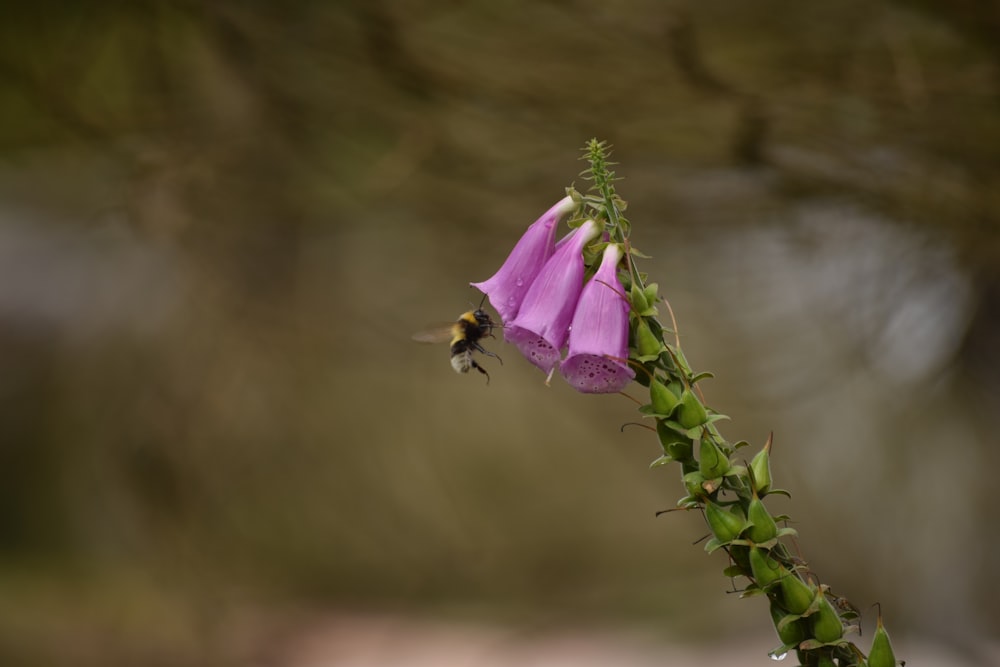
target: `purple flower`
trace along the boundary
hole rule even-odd
[[[548,260],[529,287],[516,317],[504,328],[504,336],[507,341],[515,344],[526,358],[545,372],[550,373],[560,359],[560,351],[566,340],[569,327],[583,286],[584,264],[582,248],[600,233],[600,228],[593,220],[587,220],[566,239]]]
[[[622,286],[617,276],[617,266],[622,256],[622,250],[618,245],[612,244],[606,247],[601,264],[593,279],[584,286],[571,324],[567,357],[560,365],[560,373],[578,391],[586,393],[615,393],[621,391],[636,375],[628,365],[629,305],[625,298]]]
[[[485,294],[503,322],[507,322],[517,315],[525,295],[547,260],[553,255],[555,230],[561,218],[576,208],[576,203],[568,195],[554,205],[527,229],[497,273],[485,281],[471,284]]]

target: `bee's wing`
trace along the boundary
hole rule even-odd
[[[424,343],[441,343],[450,341],[454,336],[454,323],[449,323],[432,327],[416,333],[411,336],[412,340]]]

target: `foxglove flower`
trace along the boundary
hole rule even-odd
[[[554,205],[527,229],[497,273],[485,281],[471,284],[485,294],[493,307],[498,313],[502,322],[506,323],[515,317],[529,288],[548,259],[553,255],[555,231],[561,218],[575,209],[577,205],[569,195]]]
[[[601,264],[593,279],[583,287],[571,324],[567,356],[559,367],[562,375],[578,391],[586,393],[615,393],[621,391],[636,375],[628,365],[629,306],[617,274],[617,266],[622,256],[621,247],[611,243],[605,249]]]
[[[584,266],[582,248],[600,233],[600,227],[592,220],[587,220],[564,241],[544,265],[525,295],[517,316],[504,328],[504,336],[507,341],[515,344],[526,358],[546,373],[550,373],[561,358],[560,351],[566,341],[568,330],[583,286]]]

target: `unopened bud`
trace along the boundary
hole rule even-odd
[[[777,537],[778,528],[775,522],[758,496],[754,494],[747,508],[747,516],[749,525],[746,531],[746,537],[753,542],[758,544],[766,542]]]
[[[787,569],[769,555],[768,550],[751,545],[749,555],[749,563],[754,580],[760,589],[766,590],[781,578],[789,573]]]
[[[729,459],[710,437],[701,437],[699,445],[699,470],[705,479],[716,479],[721,477],[727,473],[731,466]]]
[[[782,620],[789,616],[788,612],[779,605],[772,599],[770,602],[770,613],[779,638],[785,646],[791,646],[796,645],[806,638],[806,632],[801,619],[796,619]]]
[[[745,525],[745,518],[739,514],[725,509],[718,504],[706,498],[704,502],[706,519],[715,537],[722,543],[727,543],[738,537]]]
[[[834,642],[842,637],[844,630],[842,621],[834,608],[824,594],[819,599],[819,605],[816,612],[809,617],[811,622],[812,632],[814,637],[821,642],[826,643]]]
[[[769,461],[769,456],[772,440],[770,435],[762,450],[756,454],[751,461],[750,466],[756,491],[761,496],[766,495],[770,489],[771,485],[771,473]]]
[[[663,349],[663,344],[653,333],[648,323],[645,318],[640,317],[637,322],[635,333],[635,347],[638,353],[640,361],[649,361],[658,357]]]
[[[680,406],[678,410],[677,419],[680,424],[688,429],[694,428],[706,423],[708,419],[707,413],[705,408],[694,393],[690,389],[686,388],[682,391],[680,398]]]
[[[647,300],[643,289],[641,289],[637,283],[633,282],[630,291],[629,300],[633,311],[638,314],[642,315],[648,310],[649,304]]]
[[[782,603],[785,609],[794,614],[803,614],[809,607],[815,598],[817,591],[801,579],[793,571],[787,576],[782,578],[780,582]]]
[[[654,414],[660,417],[669,417],[679,404],[679,399],[665,384],[654,377],[650,381],[650,406]]]
[[[896,661],[889,637],[887,632],[884,628],[880,611],[877,621],[877,627],[873,637],[872,645],[868,658],[868,663],[869,667],[895,667]]]
[[[686,490],[689,495],[695,498],[701,498],[707,495],[703,485],[706,478],[697,470],[683,474],[683,481]]]

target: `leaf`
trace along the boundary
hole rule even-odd
[[[648,466],[652,469],[660,466],[665,465],[674,461],[674,459],[667,454],[663,454],[656,459]]]
[[[739,576],[744,576],[744,572],[742,568],[738,565],[732,565],[726,568],[725,568],[723,572],[724,576],[731,578],[735,578]]]

